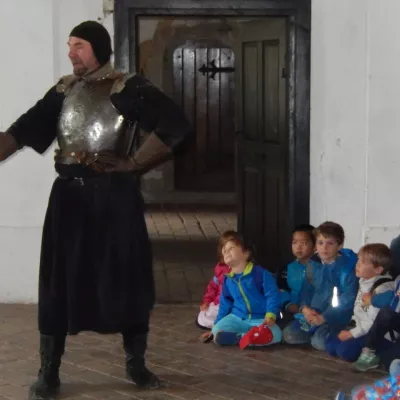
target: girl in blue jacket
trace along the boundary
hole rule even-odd
[[[222,345],[237,345],[241,337],[255,326],[267,325],[272,332],[272,340],[264,345],[281,342],[282,338],[281,330],[275,323],[280,311],[280,294],[274,278],[269,272],[261,267],[250,262],[251,252],[237,233],[228,238],[222,249],[224,261],[232,270],[225,277],[221,295],[219,312],[212,329],[215,343]]]

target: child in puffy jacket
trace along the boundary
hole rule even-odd
[[[222,247],[226,240],[226,238],[231,236],[234,232],[232,231],[228,231],[221,235],[218,245],[217,256],[219,261],[215,267],[214,276],[207,285],[204,295],[202,303],[200,306],[200,312],[198,315],[196,322],[197,326],[202,329],[211,329],[218,314],[221,291],[225,275],[230,272],[230,267],[223,262]]]
[[[387,273],[391,267],[392,258],[390,250],[385,244],[377,243],[373,243],[365,245],[361,248],[358,254],[358,261],[356,267],[356,275],[359,279],[359,288],[350,325],[343,330],[337,335],[331,336],[326,343],[327,350],[329,354],[352,362],[357,360],[366,344],[368,334],[379,312],[380,308],[364,301],[365,296],[375,295],[387,298],[386,303],[382,306],[389,306],[393,292],[393,280]],[[378,351],[386,349],[389,344],[383,336],[377,343]]]
[[[390,292],[378,293],[373,295],[369,294],[363,296],[363,303],[370,306],[380,308],[375,320],[367,334],[365,340],[365,345],[360,356],[355,365],[356,369],[363,372],[377,367],[382,364],[385,369],[388,369],[393,360],[400,358],[400,276],[398,276],[394,283],[394,290]]]
[[[283,331],[284,341],[289,344],[304,344],[309,343],[318,350],[326,350],[325,344],[328,337],[333,334],[337,334],[349,324],[352,315],[354,303],[358,289],[358,279],[355,274],[355,266],[357,262],[357,255],[349,249],[343,250],[344,238],[344,230],[339,224],[329,221],[320,225],[314,232],[316,240],[316,254],[307,264],[305,275],[300,295],[300,313],[295,315],[296,319],[289,324]]]
[[[200,312],[197,318],[197,325],[202,329],[210,329],[213,325],[216,318],[218,314],[221,291],[222,291],[222,285],[224,280],[225,274],[229,273],[230,269],[226,264],[222,263],[218,263],[215,267],[215,271],[214,276],[207,286],[203,299],[202,303],[200,306]]]
[[[315,251],[315,239],[313,233],[315,228],[311,225],[298,225],[293,231],[292,236],[292,252],[295,260],[290,263],[283,269],[277,273],[277,282],[280,289],[281,302],[281,306],[283,318],[278,322],[281,328],[287,325],[293,318],[294,314],[299,313],[300,294],[305,276],[306,266]]]
[[[269,271],[251,262],[252,254],[251,249],[237,233],[227,238],[222,248],[222,253],[226,264],[230,266],[231,272],[225,276],[221,294],[219,312],[211,332],[208,332],[202,336],[203,340],[213,335],[215,343],[219,345],[238,345],[242,338],[254,328],[259,328],[262,333],[263,340],[256,340],[256,346],[264,346],[281,342],[282,336],[281,330],[276,323],[280,309],[280,295],[275,279]]]

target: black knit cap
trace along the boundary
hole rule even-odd
[[[87,41],[91,44],[95,56],[100,65],[106,64],[110,59],[111,53],[112,55],[111,39],[109,34],[105,27],[99,23],[95,21],[85,21],[75,27],[71,32],[69,36],[77,37]]]

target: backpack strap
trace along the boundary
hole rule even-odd
[[[385,283],[393,281],[393,279],[388,277],[383,277],[381,278],[376,280],[371,287],[370,292],[371,294],[375,294],[377,288],[381,285]]]

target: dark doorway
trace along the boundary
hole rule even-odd
[[[186,151],[179,154],[175,159],[175,189],[180,190],[215,192],[235,192],[235,172],[234,149],[235,136],[234,115],[234,52],[228,48],[204,47],[204,43],[199,47],[192,47],[183,46],[176,49],[173,54],[173,90],[175,100],[185,111],[195,130]]]
[[[270,17],[242,24],[241,32],[237,45],[238,64],[237,83],[237,95],[238,139],[237,143],[239,226],[249,241],[256,244],[257,258],[268,261],[268,265],[277,266],[282,260],[287,239],[286,223],[287,219],[288,201],[286,184],[289,176],[289,158],[287,112],[287,103],[288,83],[286,75],[287,41],[287,18]]]
[[[258,248],[258,262],[273,270],[290,258],[291,231],[296,224],[309,222],[309,99],[310,93],[309,70],[310,46],[310,0],[207,0],[200,2],[193,0],[177,0],[173,2],[165,0],[127,0],[115,3],[115,40],[116,66],[121,70],[131,72],[138,69],[138,21],[141,16],[208,18],[234,18],[243,22],[243,28],[235,50],[235,98],[236,111],[235,132],[235,149],[236,187],[238,199],[238,229]],[[185,168],[193,168],[198,177],[206,176],[207,167],[211,171],[214,165],[203,155],[195,156],[197,162],[193,163],[193,155],[208,150],[204,135],[200,137],[200,146],[195,142],[188,154],[175,161]],[[193,54],[192,72],[198,66],[195,60],[197,51],[204,57],[209,51],[221,54],[223,48],[214,46],[206,50],[191,49],[183,46],[176,55]],[[191,188],[184,174],[177,180],[181,188]],[[190,113],[193,123],[198,125],[195,113]],[[187,106],[193,110],[196,99]],[[192,88],[197,80],[192,76]],[[182,96],[183,107],[187,98]],[[181,69],[186,68],[182,60]]]

